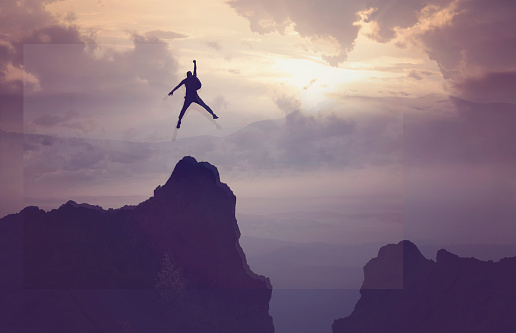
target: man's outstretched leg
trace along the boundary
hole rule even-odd
[[[208,105],[198,96],[197,95],[197,99],[194,101],[198,104],[204,108],[213,116],[213,119],[218,119],[218,116],[214,114],[214,113]]]
[[[192,102],[191,100],[186,100],[186,98],[183,106],[181,110],[179,115],[179,119],[176,128],[180,129],[181,121],[185,113],[185,112]]]

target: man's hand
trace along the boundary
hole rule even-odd
[[[172,96],[173,95],[173,91],[172,91],[168,93],[168,96]]]

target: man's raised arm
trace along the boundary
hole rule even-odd
[[[196,71],[196,60],[193,60],[194,66],[194,70],[193,75],[196,76],[197,76]]]

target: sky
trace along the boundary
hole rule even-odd
[[[452,248],[456,254],[492,259],[516,255],[516,62],[516,2],[509,0],[270,0],[97,0],[3,0],[0,5],[0,216],[16,213],[30,204],[50,211],[70,200],[98,205],[106,209],[138,204],[153,195],[154,188],[165,183],[177,162],[186,154],[217,166],[222,182],[227,183],[237,197],[236,213],[248,262],[257,273],[268,275],[276,288],[327,289],[360,288],[363,265],[376,254],[380,246],[406,239],[414,241],[430,259],[439,247]],[[318,325],[317,331],[328,331],[332,320],[345,315],[343,308],[353,308],[357,292],[337,305],[329,293],[310,309],[291,295],[272,294],[271,309],[278,332],[304,332]],[[166,96],[192,69],[196,59],[202,87],[198,93],[220,118],[214,122],[200,106],[191,106],[177,132],[174,127],[183,102],[184,88]],[[305,304],[313,304],[313,294],[308,295]]]
[[[355,243],[394,242],[404,239],[431,244],[513,244],[516,234],[516,144],[516,49],[515,2],[504,0],[355,0],[259,0],[123,1],[112,0],[6,1],[0,6],[0,179],[1,215],[15,213],[29,204],[52,210],[70,199],[115,208],[144,201],[158,185],[164,184],[178,160],[186,154],[215,165],[237,197],[237,215],[243,235],[295,242]],[[192,70],[195,58],[202,87],[199,94],[220,118],[213,123],[200,107],[191,106],[179,131],[174,131],[184,92],[183,87],[167,99],[166,94]],[[300,221],[299,213],[320,214]]]

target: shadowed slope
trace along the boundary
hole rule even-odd
[[[333,325],[333,333],[367,332],[384,333],[396,332],[401,333],[417,332],[421,333],[440,332],[512,332],[516,330],[516,283],[516,257],[502,259],[498,262],[482,261],[472,258],[461,258],[442,249],[437,252],[437,261],[428,260],[422,255],[414,244],[404,240],[396,245],[392,244],[382,247],[377,258],[372,259],[364,268],[364,283],[361,290],[361,297],[351,315],[335,321]]]
[[[240,235],[235,217],[235,197],[227,185],[220,182],[217,168],[207,163],[198,163],[193,157],[185,157],[178,163],[166,184],[157,188],[153,197],[137,206],[128,206],[115,210],[104,210],[99,207],[70,201],[56,210],[45,212],[35,207],[28,207],[19,213],[0,220],[1,235],[4,251],[0,254],[3,276],[0,281],[5,294],[0,303],[5,320],[0,321],[6,329],[18,328],[25,331],[37,328],[52,331],[165,332],[273,332],[272,319],[268,313],[268,305],[271,295],[271,287],[268,279],[251,272],[238,241]]]

